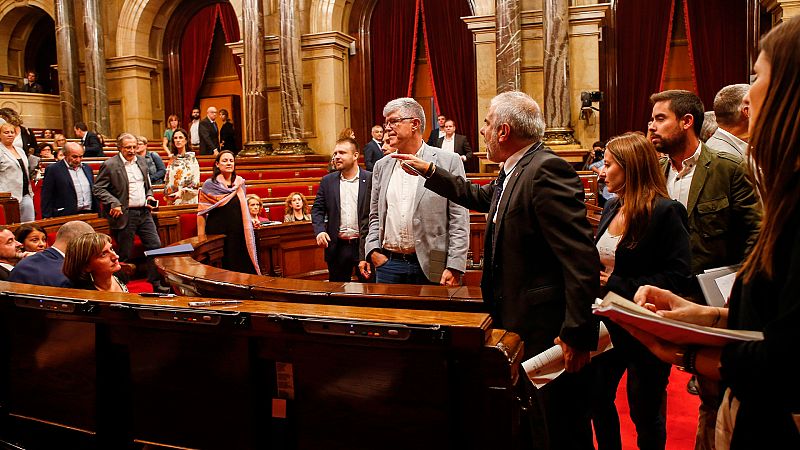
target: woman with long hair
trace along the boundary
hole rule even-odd
[[[598,229],[596,243],[603,267],[600,272],[601,287],[631,299],[640,286],[650,284],[677,291],[686,291],[691,280],[691,261],[687,211],[682,204],[669,198],[664,174],[660,169],[656,148],[642,133],[629,133],[611,139],[606,146],[602,171],[608,190],[618,196],[607,201]],[[627,390],[631,419],[636,426],[639,448],[664,448],[666,441],[666,390],[671,366],[659,360],[624,330],[611,322],[606,322],[615,348],[593,359],[591,364],[593,377],[592,402],[592,417],[599,448],[621,448],[618,414],[614,403],[619,382],[627,369]]]
[[[115,292],[128,292],[126,285],[113,275],[121,269],[118,257],[111,244],[111,239],[108,235],[93,232],[81,235],[71,241],[68,245],[65,254],[63,268],[63,273],[70,280],[73,288],[81,289]]]
[[[167,127],[164,132],[162,142],[162,146],[166,152],[168,157],[172,157],[172,151],[171,147],[172,137],[173,133],[179,128],[179,121],[178,116],[173,114],[167,118]]]
[[[237,154],[239,150],[236,144],[235,132],[233,123],[230,119],[230,115],[226,109],[219,109],[219,115],[222,122],[223,122],[220,128],[220,146],[221,150],[228,150],[236,154]]]
[[[309,205],[305,196],[299,192],[292,192],[286,199],[285,203],[284,218],[283,222],[295,222],[310,221],[311,219]]]
[[[750,139],[748,152],[755,185],[762,198],[763,212],[761,230],[757,241],[737,275],[727,307],[700,306],[656,286],[644,286],[636,294],[633,300],[665,317],[696,324],[731,329],[764,331],[764,340],[730,343],[721,347],[676,345],[638,328],[626,326],[629,332],[646,345],[658,358],[685,370],[718,381],[726,388],[717,417],[715,449],[800,448],[800,386],[797,381],[800,364],[797,347],[800,337],[800,195],[800,44],[800,19],[790,19],[774,28],[761,40],[761,51],[754,66],[756,79],[745,98],[750,110]]]
[[[200,167],[194,153],[191,149],[188,132],[182,128],[178,128],[173,132],[170,147],[172,156],[168,164],[164,184],[165,199],[169,205],[192,204],[197,203],[198,191],[200,184]]]
[[[231,151],[223,150],[217,154],[212,177],[205,181],[200,191],[197,218],[198,236],[202,238],[209,234],[225,234],[222,263],[223,268],[238,272],[260,274],[260,269],[258,263],[254,229],[246,199],[246,187],[244,178],[236,175],[235,168],[235,156]]]
[[[17,135],[14,124],[6,123],[0,125],[0,192],[10,192],[12,196],[19,201],[21,223],[35,220],[33,193],[30,178],[28,155],[14,145],[14,141]]]

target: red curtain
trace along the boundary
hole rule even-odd
[[[434,96],[438,112],[456,121],[459,134],[464,134],[475,151],[477,140],[477,127],[475,63],[473,36],[460,17],[473,15],[467,0],[422,0],[422,8],[423,28],[425,39],[424,43],[432,76]],[[430,121],[435,124],[435,117]]]
[[[616,102],[617,108],[616,120],[610,121],[609,137],[629,131],[645,131],[652,109],[648,99],[650,95],[658,91],[660,87],[669,46],[672,14],[675,0],[618,0],[616,15],[616,45],[617,79],[609,81],[615,84],[617,91],[616,98],[608,100]]]
[[[407,95],[407,89],[410,78],[410,72],[414,59],[414,49],[416,10],[416,0],[386,0],[377,2],[370,21],[370,41],[372,57],[372,91],[374,116],[373,124],[382,124],[384,120],[382,112],[385,105],[390,100]]]
[[[707,111],[713,109],[713,99],[717,92],[724,86],[737,83],[748,83],[750,71],[748,66],[747,23],[747,0],[683,0],[685,12],[687,16],[687,35],[693,61],[698,93]]]
[[[192,108],[196,105],[197,95],[207,69],[217,21],[220,21],[227,42],[235,42],[239,40],[239,34],[238,23],[232,6],[228,3],[220,3],[210,5],[200,10],[189,22],[184,32],[181,43],[181,83],[182,87],[183,123],[188,125],[191,121],[190,115]],[[237,61],[236,66],[240,81],[241,79],[240,69]]]

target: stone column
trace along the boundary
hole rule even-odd
[[[496,88],[496,93],[519,90],[521,85],[520,65],[521,41],[520,12],[519,0],[496,0],[496,77],[497,81]]]
[[[82,105],[79,74],[78,69],[77,44],[75,30],[74,5],[72,0],[56,0],[55,5],[56,36],[60,103],[62,123],[62,128],[65,135],[73,130],[75,123],[82,121]]]
[[[545,142],[550,145],[569,145],[576,144],[571,126],[570,94],[569,85],[569,0],[543,0],[544,58],[544,101],[543,108],[546,125]]]
[[[106,82],[106,65],[104,47],[102,21],[99,0],[83,0],[84,12],[84,26],[86,41],[85,55],[87,103],[88,111],[88,128],[99,134],[109,135],[110,129],[110,124]]]
[[[242,4],[243,12],[243,43],[244,51],[242,60],[243,70],[244,112],[244,147],[240,155],[245,156],[257,156],[272,153],[272,144],[268,142],[269,137],[266,66],[265,62],[264,43],[263,7],[261,0],[243,0]]]
[[[303,138],[303,106],[302,102],[303,84],[303,77],[299,23],[296,8],[296,0],[280,0],[280,52],[281,106],[281,115],[282,133],[280,147],[275,153],[280,154],[307,154],[312,152]]]

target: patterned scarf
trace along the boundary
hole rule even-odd
[[[245,179],[237,175],[232,188],[227,187],[226,182],[221,174],[217,176],[217,183],[210,179],[205,181],[199,192],[198,203],[198,216],[206,215],[214,209],[225,205],[232,199],[236,197],[239,202],[242,215],[242,220],[244,227],[245,240],[249,255],[257,273],[261,274],[257,258],[257,249],[255,239],[254,231],[245,196],[246,192]]]

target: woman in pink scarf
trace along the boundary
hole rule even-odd
[[[225,241],[222,262],[223,268],[238,272],[260,274],[254,232],[247,205],[245,180],[235,174],[235,155],[229,151],[223,151],[217,154],[212,178],[205,181],[199,192],[197,224],[199,237],[203,238],[208,234],[225,234]]]

